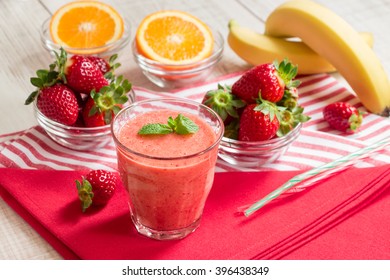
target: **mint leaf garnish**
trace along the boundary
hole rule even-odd
[[[176,127],[175,131],[177,134],[181,134],[183,135],[197,132],[199,128],[192,120],[187,117],[184,116],[180,114],[175,118]]]
[[[173,128],[172,129],[173,132],[176,128],[176,123],[174,119],[170,116],[168,119],[168,123],[169,127]]]
[[[180,114],[174,119],[171,117],[168,118],[167,124],[156,123],[148,124],[144,125],[138,132],[138,134],[143,135],[160,135],[172,133],[176,133],[182,135],[194,133],[198,131],[199,127],[189,118]]]
[[[139,130],[138,134],[145,135],[149,135],[168,134],[174,131],[173,130],[170,126],[163,124],[156,123],[154,124],[148,124],[144,126]]]

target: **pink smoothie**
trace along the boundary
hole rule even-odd
[[[133,216],[143,225],[155,230],[167,231],[185,228],[197,221],[201,216],[205,202],[213,182],[215,161],[216,161],[218,145],[216,145],[208,152],[202,152],[214,144],[217,136],[210,126],[198,116],[183,114],[188,117],[199,126],[199,130],[194,134],[180,135],[173,133],[165,135],[138,135],[139,129],[144,125],[150,123],[166,123],[169,116],[176,117],[179,112],[164,110],[147,113],[136,117],[124,125],[119,134],[119,142],[135,153],[118,149],[118,166],[121,173],[122,179],[130,197],[130,202]],[[136,153],[152,157],[153,158],[137,155]]]

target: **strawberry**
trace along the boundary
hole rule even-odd
[[[211,90],[207,92],[202,101],[202,103],[215,111],[221,118],[223,120],[225,125],[227,125],[234,119],[239,119],[239,109],[244,107],[246,104],[231,93],[231,86],[223,86],[218,84],[217,90]]]
[[[279,119],[278,121],[279,112],[273,108],[270,104],[264,102],[260,104],[250,104],[246,106],[241,115],[240,119],[238,135],[238,140],[243,141],[262,141],[271,139],[275,136],[279,128]]]
[[[37,107],[41,113],[50,119],[65,125],[72,125],[77,121],[79,111],[77,97],[75,93],[70,88],[63,84],[62,84],[57,71],[55,71],[56,66],[52,63],[49,70],[41,69],[36,72],[37,77],[31,77],[31,83],[38,88],[36,91],[32,92],[26,100],[25,105],[31,104],[37,98]]]
[[[71,88],[77,92],[89,94],[93,90],[99,91],[103,87],[108,85],[109,83],[100,70],[97,66],[86,57],[81,55],[74,55],[68,59],[64,68],[64,71],[66,82]]]
[[[345,102],[337,102],[327,105],[323,110],[323,115],[324,119],[328,122],[330,126],[337,130],[344,132],[352,133],[356,132],[359,127],[360,127],[363,120],[363,116],[361,112],[353,106]]]
[[[267,100],[275,103],[281,100],[283,97],[285,90],[291,88],[295,88],[301,83],[297,80],[293,80],[297,73],[297,67],[292,65],[291,63],[284,59],[280,64],[276,61],[273,63],[269,63],[256,66],[244,73],[241,78],[234,83],[232,87],[232,93],[240,98],[249,104],[256,103],[256,99],[260,96],[263,100]]]
[[[100,112],[100,113],[96,111],[96,105],[94,100],[91,96],[87,101],[83,109],[82,114],[82,118],[83,122],[86,127],[95,127],[104,126],[111,123],[111,121],[115,115],[114,111],[106,111],[110,113],[107,115]],[[117,105],[119,107],[118,111],[122,108],[121,106]],[[95,113],[90,113],[93,112]]]
[[[86,127],[95,127],[102,126],[106,125],[103,114],[99,113],[100,114],[96,113],[93,114],[89,112],[93,112],[92,108],[95,107],[95,102],[92,97],[89,97],[86,102],[82,111],[82,116],[83,122]]]
[[[103,74],[104,74],[110,71],[111,68],[110,67],[109,63],[104,59],[100,57],[94,56],[89,56],[88,58],[91,62],[97,66],[102,73]]]
[[[126,94],[131,90],[131,83],[129,83],[127,79],[123,80],[123,76],[118,76],[115,81],[112,81],[110,85],[102,87],[99,92],[92,90],[90,96],[87,100],[82,113],[84,124],[88,127],[96,127],[105,125],[110,124],[112,119],[115,114],[117,114],[122,107],[123,104],[127,102],[128,98]]]
[[[81,182],[76,179],[76,186],[78,191],[78,195],[81,202],[83,212],[92,205],[101,206],[107,204],[114,194],[118,183],[118,178],[114,173],[107,171],[98,169],[100,170],[91,170],[85,177],[83,177]]]
[[[65,85],[61,84],[56,84],[50,87],[43,88],[40,92],[37,99],[37,107],[41,113],[50,119],[63,124],[68,125],[72,125],[76,122],[78,115],[79,110],[78,105],[77,99],[73,91]]]
[[[103,58],[95,56],[89,56],[88,58],[92,63],[96,65],[105,77],[105,78],[110,80],[112,77],[114,70],[121,66],[121,64],[119,63],[115,63],[115,59],[116,60],[118,56],[116,53],[109,58],[109,61],[107,61]]]

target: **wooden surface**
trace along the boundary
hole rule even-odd
[[[0,36],[0,81],[1,95],[0,108],[2,115],[0,123],[0,135],[26,129],[36,124],[31,106],[25,106],[24,102],[30,92],[34,90],[29,80],[38,68],[46,68],[52,59],[41,44],[40,37],[41,24],[59,7],[69,1],[65,0],[52,1],[48,0],[0,0],[0,21],[1,25]],[[230,0],[220,1],[200,0],[194,1],[164,0],[105,0],[120,11],[131,23],[132,35],[143,17],[152,12],[163,9],[178,9],[190,12],[203,20],[213,28],[219,30],[226,40],[228,31],[227,24],[230,19],[236,19],[241,25],[251,27],[259,32],[263,31],[264,22],[270,12],[284,0]],[[390,54],[388,50],[390,45],[390,0],[377,0],[367,1],[345,0],[341,1],[331,0],[317,0],[322,4],[333,10],[358,30],[371,32],[374,36],[374,49],[388,74],[390,73]],[[0,259],[61,259],[57,252],[53,249],[0,198]],[[130,45],[119,58],[122,65],[120,72],[135,85],[145,87],[154,90],[162,90],[154,85],[145,78],[133,60]],[[210,78],[246,69],[249,66],[236,56],[226,43],[223,58]],[[336,77],[343,82],[342,78],[335,73]]]

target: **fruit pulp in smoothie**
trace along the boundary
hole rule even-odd
[[[118,150],[118,166],[124,184],[128,192],[133,221],[156,231],[170,231],[185,228],[198,221],[202,214],[205,203],[213,182],[215,165],[219,145],[214,145],[217,137],[214,131],[204,120],[197,116],[181,113],[188,117],[198,125],[199,129],[195,134],[181,135],[174,133],[163,135],[138,135],[138,131],[145,125],[151,123],[166,123],[169,116],[175,118],[180,112],[168,110],[160,110],[142,114],[130,120],[122,127],[118,138],[120,143],[132,151]]]

